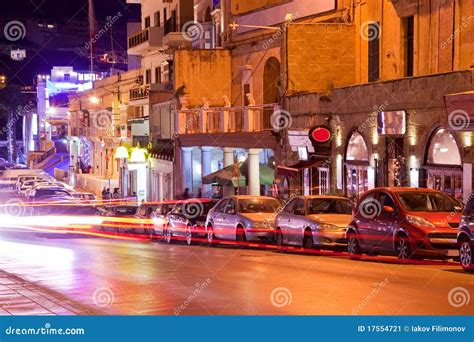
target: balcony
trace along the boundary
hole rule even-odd
[[[140,87],[130,89],[129,98],[130,101],[134,101],[143,100],[148,98],[150,93],[150,85],[144,85],[142,86],[138,86]]]
[[[274,130],[271,124],[271,114],[280,108],[277,104],[262,105],[243,107],[218,107],[198,109],[180,110],[177,111],[176,130],[180,134],[188,135],[193,134],[234,133],[249,132],[257,132]]]
[[[132,55],[140,55],[151,50],[161,48],[163,45],[164,27],[151,27],[137,33],[133,35],[128,38],[128,53]]]
[[[186,32],[183,32],[189,25],[190,22],[194,22],[194,18],[179,17],[181,18],[170,17],[165,23],[164,27],[164,31],[163,46],[167,48],[176,48],[180,47],[184,45],[190,47],[194,39],[191,39],[191,37],[187,37]]]

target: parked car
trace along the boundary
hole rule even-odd
[[[471,195],[463,210],[462,216],[460,224],[460,228],[459,232],[457,236],[457,241],[459,252],[460,263],[465,271],[472,272],[474,271],[474,261],[473,257],[474,241],[474,197]]]
[[[96,202],[96,197],[93,193],[89,193],[73,192],[72,195],[75,198],[83,201],[84,203],[89,204]]]
[[[153,203],[141,203],[136,212],[135,217],[137,221],[137,225],[142,229],[137,230],[137,233],[144,234],[148,235],[152,240],[154,233],[153,224],[151,218],[152,213],[155,211],[159,204]]]
[[[44,179],[41,176],[37,175],[26,174],[24,175],[19,175],[17,178],[16,186],[16,190],[18,191],[22,184],[27,181],[32,181],[40,179]]]
[[[232,196],[221,200],[208,214],[206,224],[207,238],[209,244],[215,243],[215,239],[233,240],[242,243],[249,241],[273,240],[274,236],[274,232],[273,228],[274,222],[274,216],[281,205],[279,201],[272,197],[254,196],[241,196]]]
[[[127,204],[123,205],[116,205],[108,206],[104,214],[105,216],[101,229],[101,230],[107,232],[136,234],[137,225],[135,217],[138,207],[137,205]]]
[[[462,207],[460,203],[448,194],[433,189],[405,188],[377,188],[366,193],[362,196],[354,212],[353,219],[347,229],[348,252],[353,257],[362,253],[377,254],[395,254],[398,258],[403,260],[413,257],[432,257],[445,259],[458,256],[456,237],[458,233]]]
[[[46,202],[50,199],[59,197],[64,198],[68,200],[73,200],[74,198],[71,194],[70,192],[63,188],[55,187],[47,187],[43,188],[39,188],[32,190],[32,191],[29,195],[28,199],[33,202]]]
[[[154,237],[164,237],[164,231],[166,227],[167,223],[167,216],[169,212],[173,209],[177,202],[178,201],[165,201],[160,203],[152,214],[151,217],[152,222],[154,231]]]
[[[306,249],[328,247],[334,247],[346,245],[345,235],[346,229],[352,218],[352,204],[347,198],[332,196],[300,196],[291,200],[281,211],[277,216],[275,220],[275,241],[279,249],[283,249],[285,245],[294,245],[301,246]]]
[[[164,239],[166,243],[171,243],[174,238],[185,238],[186,243],[189,245],[193,244],[195,240],[201,237],[205,239],[206,235],[206,230],[205,225],[207,215],[217,202],[216,200],[206,199],[188,199],[190,200],[178,201],[171,211],[168,214],[166,218],[167,222],[164,233]]]

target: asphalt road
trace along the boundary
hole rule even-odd
[[[428,263],[413,265],[400,265],[394,257],[369,258],[359,261],[348,260],[347,256],[329,252],[324,255],[306,255],[296,251],[280,254],[272,250],[242,249],[232,246],[211,247],[175,245],[156,243],[57,235],[39,236],[35,233],[14,232],[2,227],[0,234],[0,268],[106,314],[145,315],[262,315],[266,314],[287,315],[409,315],[474,314],[474,276],[463,272],[457,263]]]

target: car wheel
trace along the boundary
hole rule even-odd
[[[172,233],[170,227],[168,227],[170,226],[166,227],[164,234],[164,240],[167,244],[171,244],[172,240]]]
[[[283,240],[283,236],[282,232],[280,228],[277,228],[275,232],[275,243],[279,252],[284,252],[286,249]]]
[[[212,246],[214,244],[215,238],[213,227],[210,223],[207,227],[207,241],[209,246]]]
[[[359,241],[356,235],[352,232],[348,233],[347,244],[347,251],[351,259],[352,258],[359,258],[362,253],[362,251],[360,247]]]
[[[315,248],[314,247],[314,242],[312,232],[309,230],[305,230],[303,239],[303,243],[302,247],[307,250]]]
[[[244,229],[242,226],[238,226],[236,230],[236,240],[239,245],[242,245],[246,243],[247,241]]]
[[[395,247],[398,259],[403,260],[407,260],[411,258],[411,247],[410,247],[408,238],[405,236],[398,236],[396,239],[395,243]]]
[[[193,237],[192,226],[187,224],[185,234],[186,240],[186,244],[189,246],[193,244]]]
[[[473,271],[474,269],[473,256],[472,246],[470,242],[471,241],[465,240],[463,241],[462,241],[460,245],[459,250],[460,261],[462,266],[465,271]]]

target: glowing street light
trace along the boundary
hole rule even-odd
[[[99,98],[95,96],[91,96],[90,98],[90,102],[93,104],[98,104],[100,103],[100,99]]]
[[[117,148],[115,155],[115,159],[128,159],[129,155],[127,148],[125,146],[121,146]]]
[[[130,161],[132,163],[138,163],[136,164],[142,163],[146,163],[146,151],[139,146],[135,148],[134,148],[131,154]]]

